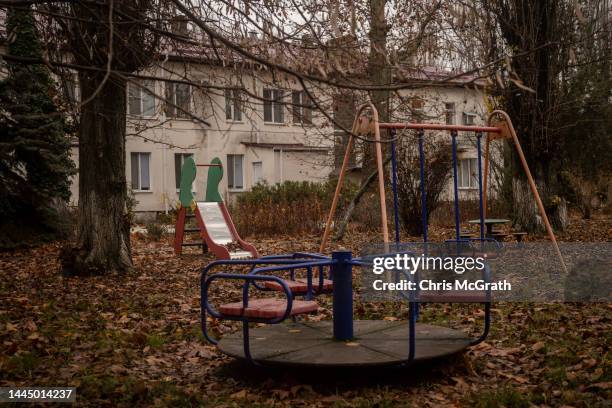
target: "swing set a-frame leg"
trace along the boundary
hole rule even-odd
[[[531,190],[534,196],[538,208],[551,242],[552,242],[563,269],[566,274],[568,272],[554,233],[538,191],[537,187],[530,170],[511,120],[508,114],[501,110],[494,110],[489,116],[489,125],[494,116],[501,116],[505,123],[506,129],[510,135],[504,135],[511,138],[516,149]],[[487,137],[487,145],[486,152],[487,156],[485,160],[485,181],[488,168],[488,145],[489,137]],[[486,207],[486,200],[485,202],[485,209]]]

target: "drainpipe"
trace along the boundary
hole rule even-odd
[[[282,184],[284,180],[283,173],[283,152],[282,148],[280,148],[279,153],[279,165],[280,169],[279,170],[280,177],[280,181]]]
[[[167,172],[166,170],[167,162],[167,158],[166,158],[168,147],[165,143],[165,130],[163,124],[161,127],[161,140],[164,141],[162,145],[162,186],[164,206],[164,210],[166,215],[168,214],[169,210],[169,198],[167,190],[166,181]],[[164,58],[161,63],[162,76],[164,74],[164,67],[169,57],[168,53],[166,53]],[[162,124],[166,119],[165,114],[165,110],[161,108],[161,118]]]

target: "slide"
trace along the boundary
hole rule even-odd
[[[181,189],[180,196],[181,204],[175,232],[175,253],[180,254],[185,243],[183,241],[185,230],[186,208],[191,207],[195,216],[202,241],[211,252],[219,259],[246,259],[259,257],[257,250],[254,246],[240,238],[225,204],[222,199],[218,189],[219,184],[223,177],[223,168],[219,158],[214,158],[210,165],[201,165],[209,168],[206,189],[205,201],[195,202],[191,190],[192,183],[195,178],[196,165],[192,157],[187,157],[183,166],[181,176]]]

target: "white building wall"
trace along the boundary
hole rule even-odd
[[[150,191],[133,191],[137,202],[136,211],[168,211],[178,203],[175,169],[175,153],[192,153],[197,164],[209,164],[214,157],[219,157],[224,165],[224,178],[220,186],[220,192],[227,201],[256,184],[253,163],[260,163],[261,179],[271,185],[288,180],[318,182],[326,180],[332,170],[333,160],[333,130],[321,115],[313,114],[313,125],[293,124],[290,107],[284,108],[284,124],[263,122],[263,101],[247,96],[241,121],[227,120],[225,114],[225,98],[223,89],[193,89],[191,110],[193,114],[209,122],[210,127],[193,119],[166,119],[161,99],[156,101],[155,114],[149,118],[128,116],[126,144],[126,175],[128,184],[131,188],[131,153],[150,153]],[[484,124],[485,100],[482,90],[456,87],[433,87],[399,92],[403,99],[418,96],[424,100],[423,121],[445,123],[445,103],[455,103],[454,123],[461,124],[464,113],[476,114],[475,124]],[[272,76],[268,71],[257,71],[255,75],[250,71],[193,64],[186,65],[167,62],[165,68],[170,72],[183,72],[189,69],[190,79],[197,78],[201,83],[224,87],[243,86],[248,92],[262,96],[264,88],[276,87],[286,90],[301,89],[298,83],[284,76]],[[227,155],[243,155],[243,189],[228,189]],[[198,167],[194,190],[197,200],[204,200],[207,167]],[[460,134],[459,159],[476,157],[475,146]],[[394,121],[411,121],[411,112],[395,112]],[[76,205],[78,198],[78,174],[72,185],[72,204]],[[461,198],[477,198],[477,189],[461,189]],[[155,82],[154,93],[164,95],[164,82]],[[445,192],[448,198],[452,198],[452,181]],[[78,147],[73,149],[73,158],[78,164]],[[173,78],[164,72],[152,72],[153,75]],[[298,143],[313,149],[298,148]],[[174,78],[181,79],[178,73]],[[287,101],[291,101],[289,93]]]
[[[292,113],[289,107],[284,108],[284,123],[264,123],[262,101],[251,98],[245,103],[242,121],[225,120],[225,98],[223,90],[204,91],[197,89],[192,92],[192,113],[209,121],[210,127],[192,119],[167,119],[163,111],[163,101],[156,101],[155,115],[149,118],[129,116],[126,141],[126,179],[131,188],[131,153],[150,153],[150,190],[132,190],[137,201],[136,211],[167,211],[178,204],[178,192],[176,187],[175,154],[192,153],[197,164],[209,164],[214,157],[219,157],[224,165],[224,178],[220,186],[221,195],[229,201],[237,194],[249,190],[255,183],[253,172],[253,163],[261,163],[261,180],[271,184],[288,180],[301,181],[324,181],[331,171],[331,157],[328,151],[311,151],[290,146],[283,150],[283,146],[301,144],[305,146],[326,147],[332,148],[331,128],[323,126],[321,119],[314,115],[312,127],[292,123]],[[270,87],[273,80],[269,73],[259,72],[260,77],[237,75],[236,71],[191,64],[190,77],[199,78],[202,82],[222,86],[245,85],[249,92],[262,96],[264,87]],[[228,155],[243,155],[243,189],[229,189],[227,177]],[[203,200],[208,168],[198,167],[194,190],[197,200]],[[277,80],[273,87],[285,89],[290,102],[290,89],[301,89],[289,80]],[[76,204],[78,200],[78,177],[75,177],[72,188],[73,194],[72,203]],[[157,81],[154,91],[157,95],[164,95],[164,84]],[[72,157],[78,163],[78,149],[74,148]],[[178,72],[182,64],[175,67],[167,66],[168,70]]]

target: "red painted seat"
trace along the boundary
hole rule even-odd
[[[472,292],[455,292],[433,293],[429,293],[421,292],[419,295],[419,302],[438,303],[483,303],[487,302],[486,292],[478,291],[474,291]]]
[[[220,313],[230,316],[243,316],[247,317],[268,319],[279,318],[283,316],[287,307],[287,301],[283,299],[277,299],[268,298],[264,299],[255,299],[249,300],[247,308],[243,310],[243,301],[221,305],[218,309]],[[318,309],[318,304],[314,301],[309,301],[293,300],[290,316],[301,314],[316,312]]]
[[[284,281],[290,289],[292,293],[306,293],[308,290],[308,283],[306,278],[300,278],[295,280],[286,280]],[[269,289],[279,291],[283,291],[282,286],[278,282],[270,281],[265,281],[264,286]],[[322,287],[323,291],[328,291],[333,289],[333,280],[324,279]],[[315,293],[319,290],[319,278],[312,278],[312,288]]]

